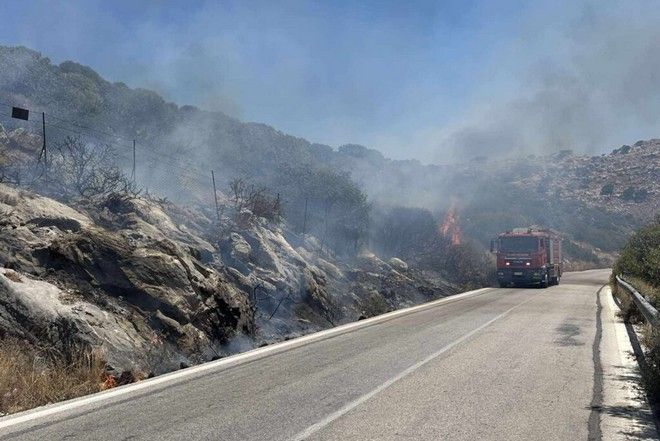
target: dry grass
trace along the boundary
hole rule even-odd
[[[644,347],[645,359],[645,363],[643,369],[643,377],[650,400],[655,403],[660,403],[660,329],[654,329],[647,324],[642,336],[642,343]]]
[[[68,361],[56,358],[25,343],[13,338],[0,339],[0,414],[13,413],[43,405],[73,398],[96,392],[113,385],[105,371],[105,364],[102,354],[99,350],[72,350]]]
[[[656,287],[637,277],[629,277],[631,276],[625,278],[632,285],[633,285],[638,292],[644,295],[655,308],[660,308],[660,287]]]

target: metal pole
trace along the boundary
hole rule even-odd
[[[305,198],[304,221],[303,219],[303,232],[302,230],[303,236],[307,233],[306,232],[307,217],[308,207],[308,198]]]
[[[136,180],[136,142],[137,141],[133,140],[133,162],[132,175],[132,179],[135,186]]]
[[[216,209],[216,213],[218,220],[219,222],[220,220],[220,216],[218,203],[217,196],[216,184],[215,181],[214,172],[215,171],[211,170],[213,186],[214,194],[215,205]]]
[[[42,151],[44,159],[44,169],[45,177],[47,180],[48,174],[48,165],[47,150],[46,137],[45,116],[45,112],[42,112],[42,141],[43,139]]]

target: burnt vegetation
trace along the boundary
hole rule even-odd
[[[86,142],[82,138],[68,136],[55,144],[47,165],[49,175],[42,178],[47,180],[47,187],[53,195],[60,199],[69,200],[73,198],[102,198],[117,193],[137,196],[140,192],[137,187],[114,162],[115,151],[111,146]]]
[[[376,216],[371,235],[373,249],[385,257],[398,257],[424,270],[437,271],[463,288],[468,289],[489,285],[494,282],[494,265],[484,246],[469,239],[457,244],[439,231],[440,220],[428,210],[418,208],[400,207],[391,207],[379,211]]]
[[[133,316],[146,316],[136,329],[158,328],[161,342],[154,351],[172,362],[170,352],[186,347],[203,361],[208,344],[192,337],[204,335],[214,340],[209,344],[227,343],[236,332],[257,336],[255,295],[252,277],[269,278],[264,303],[270,306],[267,315],[305,309],[305,315],[276,317],[287,333],[296,317],[308,323],[320,317],[323,326],[339,324],[350,300],[337,301],[345,291],[358,297],[365,317],[408,304],[463,290],[492,284],[495,266],[486,246],[496,234],[516,226],[543,225],[564,233],[567,257],[594,267],[602,263],[599,252],[616,252],[639,220],[565,197],[551,173],[530,182],[542,166],[531,161],[475,177],[475,168],[455,170],[408,161],[393,161],[366,147],[349,144],[336,149],[289,136],[263,124],[243,123],[224,114],[168,103],[155,93],[104,80],[90,68],[69,61],[56,66],[33,50],[0,47],[0,66],[25,66],[23,74],[14,76],[15,69],[4,69],[0,79],[0,100],[44,109],[60,123],[48,125],[48,155],[40,155],[41,133],[21,129],[21,122],[8,122],[13,138],[0,143],[0,182],[48,196],[77,209],[92,219],[94,226],[86,229],[71,219],[20,219],[20,224],[34,229],[35,236],[50,228],[57,232],[54,243],[46,233],[37,253],[16,258],[23,247],[15,245],[13,231],[6,236],[5,263],[29,273],[35,260],[47,263],[33,272],[65,286],[68,279],[85,279],[75,295],[122,307],[134,305]],[[573,182],[571,190],[596,185],[594,192],[609,201],[642,204],[655,195],[640,184],[595,182],[581,165],[582,180]],[[447,210],[442,204],[457,197],[462,235],[457,241],[440,229]],[[39,356],[41,349],[24,347],[12,340],[0,349],[20,360],[17,365],[5,364],[1,369],[19,369],[23,359]],[[98,388],[98,370],[83,351],[80,382],[86,391]],[[138,139],[137,176],[130,172],[133,160],[128,146],[115,140]],[[14,196],[0,218],[0,227],[12,228],[10,222],[19,199]],[[444,291],[413,275],[421,273],[451,283]],[[641,277],[648,269],[636,269],[624,251],[621,265]],[[73,136],[57,124],[73,123],[84,135]],[[552,160],[572,160],[571,151],[558,152]],[[480,172],[491,166],[485,157],[475,161]],[[16,410],[32,404],[4,403],[4,409]],[[214,193],[210,170],[214,169],[220,191]],[[616,157],[634,155],[633,147],[616,152]],[[52,364],[55,371],[66,371],[70,364]],[[281,271],[285,253],[292,257],[286,269]]]

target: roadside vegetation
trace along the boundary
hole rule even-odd
[[[376,253],[386,258],[398,257],[420,269],[436,271],[446,278],[459,286],[461,290],[469,290],[491,285],[495,282],[495,264],[492,256],[484,246],[478,242],[464,237],[460,244],[452,244],[451,240],[439,232],[440,219],[427,210],[419,208],[401,207],[379,208],[374,217],[371,230],[371,245]]]
[[[622,308],[622,316],[627,323],[642,323],[643,319],[626,293],[618,289],[614,276],[621,275],[651,302],[656,308],[660,308],[660,215],[652,223],[633,234],[622,250],[619,258],[614,265],[611,284],[615,294],[620,301]],[[643,328],[641,341],[644,347],[645,361],[642,365],[644,380],[651,400],[660,404],[660,329],[655,329],[647,324]]]
[[[78,348],[71,351],[66,357],[37,348],[19,339],[8,337],[0,340],[0,415],[14,413],[44,405],[78,397],[100,391],[115,385],[114,378],[106,374],[104,358],[99,350]]]

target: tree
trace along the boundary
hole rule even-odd
[[[407,260],[418,256],[421,250],[437,237],[437,224],[430,211],[418,208],[400,207],[395,207],[378,212],[372,228],[371,241],[372,245],[377,252],[387,257],[400,257]]]
[[[352,181],[348,175],[328,168],[282,166],[275,171],[272,187],[283,196],[284,209],[289,224],[297,231],[312,234],[319,238],[323,244],[337,253],[353,255],[367,243],[370,220],[370,206],[365,193]]]

